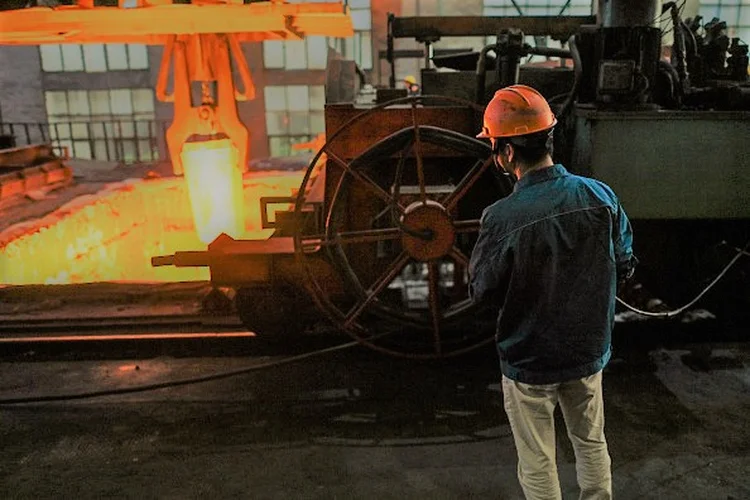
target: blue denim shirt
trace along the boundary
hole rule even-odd
[[[502,373],[511,379],[530,384],[556,383],[592,375],[603,369],[611,356],[611,336],[614,320],[617,280],[631,274],[636,261],[632,253],[632,228],[613,190],[600,181],[571,174],[560,164],[526,173],[516,184],[513,193],[486,208],[482,215],[480,233],[470,261],[470,293],[475,302],[493,301],[499,308],[496,337]]]

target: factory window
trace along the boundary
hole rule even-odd
[[[154,117],[154,92],[150,89],[110,89],[108,90],[85,90],[45,91],[45,97],[49,126],[49,136],[55,145],[67,147],[72,157],[82,159],[99,159],[129,162],[154,160],[158,156],[156,139],[158,132]]]
[[[700,2],[699,14],[703,17],[703,22],[708,22],[714,18],[718,18],[722,21],[726,22],[728,29],[728,33],[730,37],[739,37],[745,44],[750,44],[750,0],[729,0],[726,1]]]
[[[113,70],[141,70],[149,68],[147,49],[145,45],[141,44],[46,44],[40,46],[42,69],[46,72],[66,72],[83,71],[91,73]]]
[[[352,22],[355,31],[354,36],[346,38],[329,38],[321,36],[309,36],[302,40],[279,41],[275,40],[263,42],[264,58],[264,67],[270,69],[284,69],[288,70],[303,69],[325,69],[327,64],[328,50],[329,46],[339,52],[346,59],[354,60],[360,68],[369,70],[373,67],[372,44],[372,19],[370,4],[370,0],[348,0]],[[290,3],[305,3],[301,0],[297,0]]]
[[[311,36],[301,40],[275,41],[267,41],[263,42],[264,58],[264,66],[269,69],[284,69],[288,70],[303,69],[326,69],[328,45],[327,37],[319,36]]]
[[[373,66],[372,41],[372,25],[371,0],[349,0],[348,5],[350,9],[353,27],[355,32],[353,37],[344,38],[337,41],[338,45],[336,48],[345,58],[354,60],[359,67],[365,70],[370,70]]]
[[[295,154],[292,145],[310,140],[319,134],[325,132],[324,115],[325,94],[323,85],[310,86],[296,85],[288,86],[265,86],[264,91],[267,135],[269,139],[269,148],[271,156],[289,156]]]

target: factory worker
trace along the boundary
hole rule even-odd
[[[612,498],[611,462],[605,438],[601,372],[610,359],[617,283],[631,276],[636,262],[632,252],[632,232],[630,223],[614,191],[602,182],[572,174],[552,160],[553,129],[557,121],[545,98],[533,88],[515,84],[497,91],[485,110],[482,131],[477,137],[490,139],[495,166],[517,180],[511,194],[486,208],[482,214],[480,233],[470,260],[470,292],[474,302],[491,303],[499,310],[496,337],[501,371],[505,410],[511,426],[518,455],[518,477],[527,499],[561,499],[556,462],[553,412],[559,403],[575,453],[578,484],[584,499]]]

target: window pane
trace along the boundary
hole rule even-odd
[[[135,138],[135,131],[134,122],[130,121],[118,121],[119,127],[119,137],[126,138]]]
[[[92,152],[88,141],[73,141],[73,149],[71,152],[74,158],[83,159],[92,159]]]
[[[113,114],[118,115],[131,115],[133,112],[133,108],[131,100],[131,92],[127,89],[110,90],[110,104]]]
[[[102,115],[107,116],[111,115],[109,91],[105,90],[100,91],[89,91],[89,95],[91,114],[94,115]]]
[[[306,69],[307,66],[305,41],[285,41],[285,54],[286,60],[285,69]]]
[[[63,67],[64,71],[80,71],[84,70],[81,46],[77,44],[62,44],[61,47],[63,62]]]
[[[76,123],[71,125],[72,137],[75,139],[88,139],[89,137],[87,127],[85,123]]]
[[[325,132],[325,121],[323,112],[310,112],[310,124],[311,132],[316,135]]]
[[[152,89],[132,89],[133,109],[135,113],[154,113],[154,95]]]
[[[372,47],[371,39],[371,35],[368,31],[368,33],[360,33],[360,58],[357,64],[363,69],[372,69],[373,64]]]
[[[325,101],[325,91],[324,86],[320,85],[309,86],[310,108],[308,109],[315,110],[320,110],[324,109]]]
[[[284,68],[284,42],[273,40],[263,42],[264,67],[269,68]]]
[[[300,85],[286,86],[287,92],[287,102],[289,110],[293,110],[306,111],[310,109],[308,87]]]
[[[328,44],[325,36],[311,36],[306,38],[307,46],[308,69],[325,69],[327,62]]]
[[[289,124],[289,135],[296,135],[311,134],[309,122],[309,112],[307,111],[302,112],[296,111],[298,112],[290,112],[289,115],[290,119]]]
[[[149,161],[155,158],[154,156],[150,141],[148,140],[138,140],[137,143],[139,156],[139,160],[144,161]]]
[[[90,124],[91,135],[92,137],[97,138],[103,138],[105,137],[104,132],[104,124],[102,123],[98,123],[94,122]]]
[[[355,30],[371,30],[371,13],[369,9],[365,10],[352,10],[351,15],[352,23]]]
[[[720,18],[725,21],[726,21],[728,26],[732,26],[736,25],[739,15],[738,7],[726,7],[726,6],[722,8]]]
[[[123,155],[123,160],[127,162],[132,162],[137,160],[137,154],[136,150],[135,141],[129,140],[122,140],[121,144]]]
[[[97,159],[104,160],[108,159],[108,154],[107,146],[106,142],[102,140],[97,140],[99,141],[94,141],[94,158]]]
[[[143,44],[129,44],[128,47],[129,65],[130,69],[148,69],[149,66],[148,61],[147,47]]]
[[[355,60],[359,65],[359,62],[356,57],[355,48],[355,38],[360,34],[355,34],[355,36],[346,38],[344,40],[344,48],[343,55],[346,59],[351,60]]]
[[[85,64],[85,68],[87,72],[104,72],[107,70],[105,54],[104,53],[104,46],[101,44],[83,44],[83,52]]]
[[[288,135],[288,122],[289,120],[286,112],[266,112],[266,123],[267,135],[271,136]]]
[[[115,124],[111,122],[105,122],[104,127],[105,133],[107,138],[112,138],[116,137]]]
[[[126,48],[124,44],[106,44],[106,50],[109,70],[124,70],[128,69]]]
[[[86,91],[74,90],[72,91],[68,91],[68,106],[69,110],[67,114],[77,116],[86,116],[90,115],[88,96]]]
[[[45,94],[45,98],[46,108],[48,116],[68,115],[68,109],[66,95],[65,91],[47,91]]]
[[[150,122],[146,121],[139,121],[135,123],[136,127],[136,133],[137,137],[142,138],[147,138],[151,136]]]
[[[266,86],[264,89],[265,106],[267,111],[274,111],[285,110],[287,109],[286,98],[286,91],[284,86]]]
[[[59,139],[71,139],[71,128],[70,124],[66,123],[58,123],[55,127],[56,137]]]
[[[60,49],[60,45],[56,44],[51,44],[49,45],[40,45],[40,52],[43,71],[50,72],[58,72],[63,70],[62,59]]]
[[[289,156],[290,150],[287,137],[269,137],[269,143],[270,155],[273,157],[285,156]]]

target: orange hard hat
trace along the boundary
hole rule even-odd
[[[529,86],[517,84],[503,88],[497,91],[485,109],[482,130],[476,137],[481,138],[493,138],[512,137],[530,134],[547,130],[556,125],[557,121],[546,99],[536,90]]]

